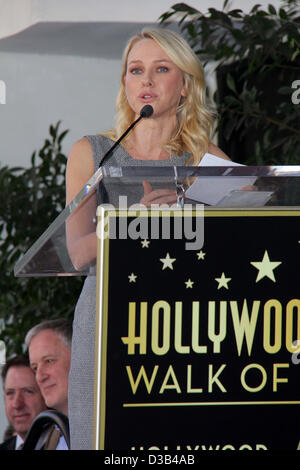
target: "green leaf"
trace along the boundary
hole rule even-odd
[[[70,130],[66,130],[64,131],[59,135],[58,139],[58,143],[62,143],[61,142],[67,134],[69,131]]]
[[[288,17],[287,13],[285,11],[281,6],[279,9],[279,17],[282,19],[287,19]]]
[[[255,4],[252,8],[250,12],[250,15],[255,15],[261,6],[261,4]]]
[[[270,14],[274,15],[278,15],[277,14],[275,7],[273,5],[269,4],[268,6],[268,10]]]
[[[172,6],[172,8],[177,12],[186,12],[191,15],[192,15],[200,12],[196,9],[187,5],[188,4],[182,3],[178,3]]]
[[[237,95],[237,92],[235,82],[231,74],[229,72],[226,77],[226,83],[229,89],[233,91],[235,95],[236,93]]]
[[[300,53],[300,49],[296,49],[298,50],[295,50],[291,58],[291,62],[295,61],[296,58],[299,54]]]
[[[229,15],[234,18],[242,18],[243,12],[241,9],[236,9],[229,11],[228,14]]]

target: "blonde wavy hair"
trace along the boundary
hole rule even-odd
[[[128,54],[136,43],[144,39],[153,39],[164,50],[169,57],[183,72],[185,92],[185,97],[181,99],[180,103],[177,110],[177,124],[172,139],[163,147],[171,154],[181,155],[184,150],[192,155],[192,164],[197,165],[208,149],[214,120],[214,114],[207,104],[206,93],[206,88],[203,67],[196,55],[184,39],[178,34],[170,30],[160,29],[144,29],[142,32],[132,37],[124,50],[121,77],[121,85],[117,99],[116,106],[116,128],[104,134],[114,140],[120,137],[133,121],[135,117],[135,113],[129,105],[127,99],[125,89],[125,77],[127,70],[127,64]]]

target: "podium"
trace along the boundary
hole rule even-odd
[[[96,270],[97,278],[94,433],[93,449],[139,451],[195,452],[209,450],[297,450],[300,439],[298,424],[300,397],[299,391],[300,335],[299,259],[300,253],[300,166],[295,166],[239,167],[148,167],[100,168],[76,197],[33,245],[15,267],[15,276],[85,276]],[[68,226],[96,195],[99,184],[104,203],[99,205],[95,222],[97,238],[97,258],[87,266],[74,264],[68,245]],[[143,180],[149,181],[153,188],[175,189],[178,202],[173,206],[146,208],[139,204],[143,191]],[[219,200],[210,205],[211,197],[222,188]]]

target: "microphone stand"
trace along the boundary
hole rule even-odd
[[[99,169],[103,164],[104,162],[107,158],[119,144],[123,139],[138,122],[143,118],[145,118],[150,117],[153,112],[153,109],[151,105],[146,105],[140,110],[140,115],[126,130],[114,144],[106,153],[103,157],[99,164]]]

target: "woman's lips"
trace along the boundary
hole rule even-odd
[[[143,102],[150,102],[154,100],[158,96],[152,93],[150,93],[144,92],[139,95],[139,99]]]

